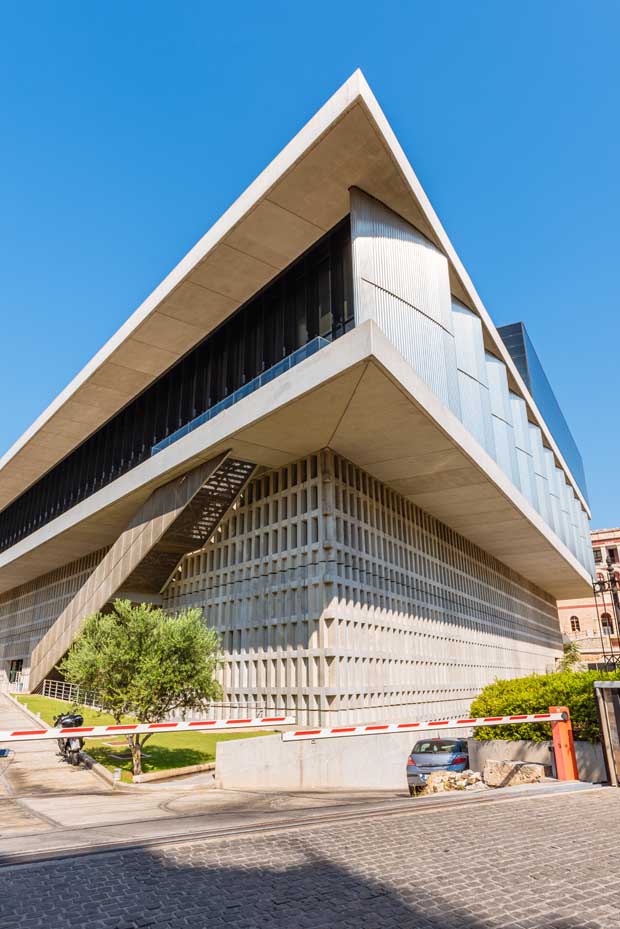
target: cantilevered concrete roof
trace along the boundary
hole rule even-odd
[[[507,364],[511,386],[526,399],[532,420],[537,422],[587,512],[587,505],[560,452],[380,108],[360,71],[356,71],[247,189],[0,460],[0,510],[54,466],[349,212],[349,188],[356,186],[378,199],[422,231],[448,257],[453,294],[483,318],[486,346]]]

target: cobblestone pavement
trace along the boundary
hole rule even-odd
[[[5,868],[0,874],[0,928],[5,929],[59,929],[83,927],[90,929],[202,929],[206,927],[291,929],[507,929],[617,929],[620,924],[620,884],[618,880],[620,792],[611,788],[579,793],[366,818],[358,821],[222,840],[192,841],[169,846]]]

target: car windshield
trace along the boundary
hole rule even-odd
[[[439,739],[434,739],[416,742],[411,754],[441,753],[452,753],[461,750],[461,743],[455,740],[447,739],[443,740]]]

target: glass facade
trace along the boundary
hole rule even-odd
[[[556,442],[583,494],[587,501],[587,488],[582,458],[580,453],[532,343],[522,322],[497,328],[501,337],[524,381],[551,431]]]
[[[0,552],[11,546],[150,457],[170,437],[217,407],[219,412],[245,387],[269,370],[281,373],[291,366],[278,364],[292,356],[311,341],[315,346],[339,337],[354,327],[352,291],[350,219],[346,218],[144,391],[0,513]]]

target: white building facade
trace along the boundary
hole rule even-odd
[[[0,463],[0,680],[36,689],[54,671],[88,614],[123,596],[176,608],[197,604],[222,635],[225,705],[285,709],[307,722],[323,723],[466,713],[472,699],[487,682],[551,668],[563,645],[555,608],[558,597],[585,595],[592,569],[587,500],[567,458],[479,298],[360,72],[348,81],[211,230]]]

